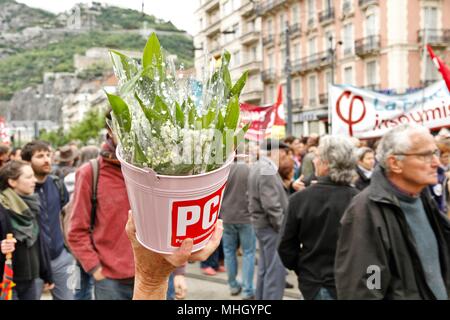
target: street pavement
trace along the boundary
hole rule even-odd
[[[194,263],[192,264],[188,264],[186,268],[186,279],[188,290],[186,300],[241,300],[241,296],[231,296],[227,282],[227,273],[218,273],[214,276],[209,276],[201,274],[200,263]],[[297,277],[294,272],[290,271],[287,277],[287,281],[294,285],[294,288],[290,289],[285,289],[283,300],[296,300],[303,299],[298,289]],[[256,282],[257,266],[255,266],[254,286],[256,287]],[[242,270],[241,261],[240,257],[238,257],[239,263],[239,270]],[[240,274],[238,274],[238,282],[240,279]]]
[[[202,274],[200,267],[200,262],[192,263],[186,265],[186,281],[188,290],[187,293],[186,300],[241,300],[241,296],[231,296],[227,282],[227,276],[226,272],[217,274],[213,276],[209,276]],[[290,271],[289,272],[286,280],[295,286],[291,289],[285,289],[283,300],[296,300],[303,299],[298,289],[298,285],[297,278],[294,272]],[[49,293],[45,293],[42,297],[43,301],[52,299]],[[242,270],[242,260],[240,256],[238,257],[239,269],[237,270]],[[256,287],[257,266],[255,264],[254,285]],[[240,275],[238,272],[238,282],[240,279]]]

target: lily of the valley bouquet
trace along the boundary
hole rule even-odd
[[[239,96],[247,79],[246,71],[235,84],[232,83],[229,70],[230,55],[227,51],[222,55],[219,66],[206,69],[201,86],[201,96],[195,86],[195,80],[177,76],[174,62],[163,50],[156,35],[152,33],[145,47],[141,61],[126,56],[116,51],[111,51],[115,75],[119,79],[117,95],[107,94],[113,111],[110,125],[120,144],[121,157],[127,162],[141,168],[150,168],[158,174],[179,176],[192,175],[209,172],[218,168],[234,153],[238,144],[242,141],[248,125],[239,129]]]

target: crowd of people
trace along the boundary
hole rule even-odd
[[[35,140],[16,150],[0,145],[0,233],[1,245],[0,266],[4,264],[6,254],[13,253],[14,299],[40,299],[43,291],[50,290],[53,299],[70,300],[118,300],[159,298],[182,299],[186,297],[185,267],[188,262],[201,261],[200,269],[205,275],[213,277],[218,272],[226,272],[230,293],[243,299],[278,300],[283,298],[288,270],[293,270],[297,276],[299,289],[305,299],[448,299],[450,284],[449,220],[450,134],[445,128],[434,137],[426,128],[414,125],[400,125],[386,133],[381,139],[366,141],[340,136],[288,137],[282,140],[268,139],[252,150],[244,162],[237,156],[231,168],[221,207],[220,218],[211,241],[205,249],[191,254],[192,242],[186,239],[174,255],[166,256],[146,250],[136,241],[127,193],[119,162],[115,156],[116,140],[109,129],[102,147],[86,146],[79,149],[75,142],[55,150],[47,142]],[[6,239],[9,233],[14,235],[13,239]]]

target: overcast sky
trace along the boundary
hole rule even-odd
[[[192,35],[196,34],[197,30],[193,12],[197,9],[198,0],[144,0],[144,11],[148,14],[154,15],[158,18],[165,20],[170,20],[177,28],[185,30]],[[18,2],[23,3],[31,7],[35,7],[56,13],[62,12],[71,9],[78,2],[89,3],[93,1],[89,0],[15,0]],[[97,2],[101,2],[120,7],[125,7],[141,11],[142,5],[142,0],[101,0]]]

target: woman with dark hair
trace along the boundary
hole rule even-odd
[[[40,236],[40,229],[37,216],[40,212],[39,197],[34,193],[36,181],[33,170],[28,163],[21,161],[10,161],[0,169],[0,239],[5,239],[1,243],[0,267],[4,265],[6,253],[14,253],[12,258],[14,276],[13,280],[16,285],[13,289],[13,299],[24,300],[40,300],[40,295],[35,280],[39,278],[43,279],[48,289],[52,289],[53,285],[50,264],[50,256]],[[12,233],[17,243],[6,239],[7,233]],[[3,278],[3,268],[0,268],[0,278]]]

